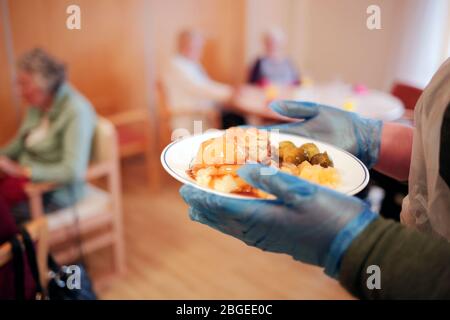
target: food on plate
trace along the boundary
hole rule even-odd
[[[332,188],[336,188],[341,180],[338,172],[335,168],[332,160],[326,152],[321,153],[318,147],[313,143],[306,143],[297,148],[292,142],[284,141],[279,144],[278,152],[280,159],[280,170],[318,184]]]
[[[323,153],[319,153],[317,154],[312,157],[311,158],[309,162],[313,165],[319,165],[325,168],[332,167],[333,167],[333,163],[331,159],[329,157],[326,151]]]
[[[289,141],[282,141],[279,146],[278,153],[279,151],[280,161],[282,161],[297,164],[299,164],[306,160],[307,160],[306,154],[305,154],[304,150],[296,147],[295,144]]]
[[[210,139],[202,143],[200,148],[189,169],[188,173],[199,185],[226,193],[233,193],[264,198],[268,198],[268,194],[251,186],[238,176],[237,171],[241,165],[248,163],[261,163],[269,165],[271,164],[272,149],[270,143],[268,132],[252,128],[245,129],[236,127],[226,130],[224,135],[219,137]]]
[[[202,186],[226,193],[231,193],[262,198],[271,198],[272,196],[250,185],[238,176],[237,171],[241,166],[247,163],[260,163],[274,167],[291,174],[321,185],[334,188],[339,184],[340,176],[327,152],[320,152],[319,148],[313,143],[306,143],[298,147],[290,141],[281,141],[277,147],[271,144],[269,132],[253,128],[242,128],[236,127],[226,130],[222,136],[210,139],[202,143],[188,170],[189,176]]]

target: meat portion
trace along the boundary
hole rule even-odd
[[[245,129],[236,127],[226,130],[224,135],[203,142],[194,160],[188,173],[198,184],[219,191],[227,193],[234,193],[265,198],[269,196],[261,191],[254,188],[248,184],[237,175],[237,171],[241,165],[248,163],[260,163],[269,164],[271,156],[271,146],[268,132],[252,128]]]
[[[257,163],[267,163],[270,161],[271,151],[270,141],[268,132],[252,128],[245,129],[236,127],[226,130],[224,135],[219,137],[208,140],[202,143],[191,169],[219,165],[242,165],[250,162]]]

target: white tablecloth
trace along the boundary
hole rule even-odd
[[[385,92],[370,89],[366,90],[362,90],[358,93],[351,85],[338,83],[308,86],[300,87],[292,92],[292,99],[296,100],[309,101],[340,108],[357,113],[364,117],[388,121],[393,121],[401,118],[405,110],[402,102],[397,98]]]

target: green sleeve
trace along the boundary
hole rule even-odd
[[[0,155],[8,157],[9,159],[16,160],[18,157],[22,148],[22,144],[21,140],[20,135],[16,134],[16,135],[12,140],[8,142],[8,144],[1,148],[0,149]]]
[[[339,277],[341,284],[357,297],[365,299],[450,299],[450,242],[420,233],[415,230],[389,220],[377,219],[366,228],[353,242],[343,257]],[[381,289],[368,289],[367,281],[373,272],[368,273],[367,268],[373,264],[380,268],[381,282]]]
[[[27,112],[16,135],[4,146],[0,150],[0,155],[5,156],[13,160],[17,160],[20,154],[23,150],[23,136],[29,126],[30,120],[32,116],[31,112]]]
[[[68,117],[65,129],[63,133],[62,141],[63,149],[63,154],[60,162],[56,163],[35,163],[31,165],[32,181],[50,181],[63,184],[78,181],[83,181],[87,168],[90,157],[92,139],[95,127],[95,115],[91,112],[84,112],[84,110],[74,110]]]

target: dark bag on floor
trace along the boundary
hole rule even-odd
[[[48,264],[50,271],[50,276],[51,278],[48,284],[48,296],[50,300],[96,300],[97,298],[93,288],[92,283],[85,268],[84,268],[82,264],[77,264],[69,266],[64,266],[60,267],[50,254],[48,260]]]
[[[51,255],[48,255],[48,262],[50,280],[47,285],[47,298],[51,300],[93,300],[97,299],[96,295],[93,289],[91,281],[84,267],[80,264],[76,264],[69,266],[64,266],[60,267],[55,261]],[[31,238],[25,229],[22,229],[22,235],[27,257],[36,286],[37,298],[39,299],[43,296],[43,292],[39,277],[39,273],[34,245]]]
[[[17,237],[20,234],[19,229],[16,225],[8,207],[2,196],[0,196],[0,246],[4,243],[9,242],[11,246],[12,259],[0,267],[0,300],[31,300],[35,299],[38,289],[41,298],[41,288],[35,283],[29,261],[30,259],[26,253],[24,245]]]
[[[83,263],[76,264],[68,266],[59,266],[51,255],[48,256],[48,265],[50,272],[50,280],[48,284],[48,295],[50,300],[96,300],[97,298],[87,271]],[[83,262],[84,260],[81,239],[79,230],[78,211],[74,200],[73,211],[75,223],[78,230],[78,242],[81,260]],[[72,188],[70,190],[69,196],[75,199]]]
[[[44,298],[44,293],[40,283],[34,244],[30,236],[24,228],[21,232],[22,236],[22,241],[18,239],[18,234],[14,235],[9,242],[11,244],[12,262],[6,265],[4,271],[9,269],[9,283],[2,283],[1,298],[4,299],[27,300],[40,300]]]

